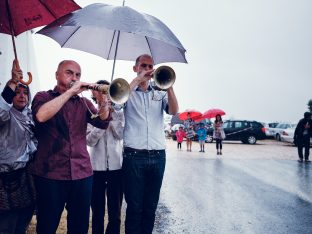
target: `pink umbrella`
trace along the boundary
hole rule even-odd
[[[226,114],[223,110],[214,108],[212,109],[210,109],[203,113],[204,114],[200,117],[203,118],[215,118],[216,116],[216,115],[220,114],[218,115],[222,116]]]
[[[179,114],[179,118],[182,120],[186,120],[190,118],[193,119],[202,115],[203,114],[199,111],[194,109],[186,109],[186,110],[180,113]]]

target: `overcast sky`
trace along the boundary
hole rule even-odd
[[[176,70],[177,78],[174,87],[179,103],[181,112],[187,108],[194,108],[203,112],[211,108],[221,108],[227,113],[226,118],[252,119],[262,121],[297,121],[307,109],[307,101],[312,98],[312,75],[312,1],[308,0],[196,0],[189,1],[173,0],[127,0],[126,5],[138,11],[153,15],[165,23],[179,39],[187,51],[186,56],[189,64],[177,63],[166,64]],[[82,68],[82,81],[94,82],[99,79],[110,79],[112,66],[112,62],[90,54],[70,49],[61,48],[54,40],[36,33],[33,37],[37,60],[37,64],[42,90],[51,89],[55,84],[54,72],[59,61],[66,58],[78,61]],[[115,75],[130,80],[136,76],[132,71],[133,62],[127,62],[117,61]],[[116,5],[122,5],[122,0],[105,0],[99,1],[75,0],[82,7],[92,3],[99,2]]]

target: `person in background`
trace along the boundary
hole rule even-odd
[[[204,123],[200,123],[199,126],[199,128],[196,133],[198,137],[199,147],[200,145],[200,151],[198,152],[205,152],[205,141],[207,137],[207,129],[205,127]]]
[[[20,234],[25,233],[33,215],[35,204],[35,190],[32,176],[28,173],[28,165],[36,150],[37,145],[37,141],[34,135],[34,124],[30,110],[28,107],[31,99],[29,87],[18,82],[22,79],[22,71],[18,69],[17,62],[15,59],[12,67],[12,78],[8,81],[1,94],[0,99],[0,189],[0,233],[11,234]]]
[[[222,115],[217,114],[215,118],[215,121],[213,127],[214,131],[213,132],[213,137],[216,141],[217,156],[218,155],[222,155],[222,142],[225,137],[225,134],[223,128],[223,122],[221,116]]]
[[[295,130],[294,135],[294,142],[296,143],[298,150],[299,162],[303,162],[303,148],[305,149],[304,152],[305,163],[310,163],[309,157],[310,145],[310,139],[312,136],[312,126],[311,113],[309,112],[305,112],[304,114],[304,118],[299,121]]]
[[[166,149],[165,135],[163,129],[163,119],[164,111],[169,114],[174,115],[178,112],[178,103],[172,86],[165,91],[156,90],[152,88],[149,81],[152,77],[154,71],[153,66],[154,62],[151,56],[146,54],[138,57],[132,70],[138,75],[130,82],[131,94],[124,108],[125,119],[123,164],[122,168],[124,175],[125,190],[124,191],[127,205],[125,225],[125,233],[130,234],[137,234],[141,233],[150,234],[153,230],[157,206],[165,168],[166,158]]]
[[[107,100],[104,100],[98,111],[88,99],[79,96],[77,95],[88,88],[91,84],[80,81],[81,75],[81,68],[77,62],[70,60],[65,60],[59,63],[55,76],[56,76],[57,84],[53,90],[39,92],[36,94],[32,103],[32,112],[36,125],[36,134],[38,141],[38,148],[36,156],[32,164],[32,172],[35,176],[35,185],[37,193],[37,223],[36,230],[38,234],[54,234],[57,230],[62,213],[65,207],[67,211],[67,233],[83,234],[88,233],[93,174],[90,158],[87,149],[86,139],[87,123],[102,129],[108,128],[110,117],[110,111]]]
[[[124,121],[124,115],[122,110],[118,111],[113,108],[109,99],[107,105],[109,105],[111,112],[111,120],[107,129],[100,129],[88,124],[87,135],[87,143],[90,147],[90,154],[93,171],[93,182],[91,206],[92,210],[92,234],[104,234],[104,229],[105,205],[107,201],[108,222],[105,233],[120,234],[121,211],[123,196],[122,171],[121,169],[122,163],[123,139]],[[100,93],[96,91],[92,91],[92,98],[99,106],[107,104],[103,101],[107,99],[106,94]],[[96,83],[108,85],[111,83],[105,80],[101,80]]]
[[[182,149],[181,145],[182,147],[182,143],[184,139],[186,136],[185,131],[184,131],[182,126],[180,126],[178,131],[176,132],[177,144],[177,149],[181,150]]]
[[[192,151],[192,142],[194,135],[195,137],[195,132],[193,128],[193,125],[190,125],[186,130],[186,137],[187,151]]]

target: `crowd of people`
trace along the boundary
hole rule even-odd
[[[12,76],[3,89],[0,99],[0,136],[1,140],[0,165],[0,233],[10,234],[26,232],[35,211],[37,220],[35,233],[42,234],[56,233],[64,208],[67,212],[67,233],[80,234],[88,233],[90,212],[92,209],[92,233],[120,233],[122,200],[124,196],[127,205],[125,223],[125,234],[152,233],[166,163],[165,136],[163,130],[163,113],[174,115],[178,112],[178,102],[172,86],[165,90],[154,89],[150,83],[154,70],[154,61],[150,55],[144,54],[137,58],[133,67],[136,77],[130,82],[130,96],[121,110],[117,110],[112,104],[109,94],[92,90],[92,98],[97,106],[88,99],[78,94],[95,85],[102,84],[108,91],[109,81],[101,80],[94,85],[81,81],[81,67],[76,61],[66,60],[59,63],[55,76],[57,83],[53,90],[37,92],[31,103],[30,88],[22,83],[23,75],[15,60],[12,67]],[[108,223],[105,231],[104,218],[106,211],[108,215]]]
[[[92,210],[92,233],[120,233],[121,219],[121,210],[123,198],[127,204],[125,223],[125,233],[129,234],[152,233],[166,164],[165,137],[163,130],[163,113],[175,115],[179,108],[173,87],[163,90],[154,89],[150,83],[154,70],[152,56],[144,54],[137,58],[133,67],[136,76],[130,83],[130,96],[121,110],[114,108],[109,94],[92,90],[93,101],[78,95],[92,85],[103,85],[108,89],[110,82],[101,79],[95,84],[91,84],[81,81],[81,67],[76,61],[66,60],[59,63],[55,76],[57,84],[52,90],[37,92],[32,101],[29,86],[22,83],[23,74],[17,65],[17,61],[13,62],[11,79],[7,82],[0,97],[0,233],[11,234],[25,233],[35,211],[37,217],[36,230],[38,234],[56,233],[64,208],[67,212],[67,233],[80,234],[88,233],[89,227],[90,210]],[[192,151],[192,138],[197,135],[201,153],[205,151],[205,143],[207,131],[202,123],[195,129],[193,120],[189,117],[176,133],[178,150],[182,150],[182,141],[186,139],[187,151]],[[312,133],[311,113],[307,112],[299,122],[295,134],[295,140],[298,147],[299,162],[309,162],[310,137]],[[221,115],[216,115],[213,125],[214,131],[213,136],[216,141],[217,155],[222,155],[222,142],[225,137]],[[108,224],[104,226],[104,218],[107,210]]]
[[[207,127],[205,123],[201,122],[197,124],[191,119],[193,118],[187,118],[189,119],[185,120],[183,126],[180,126],[178,131],[175,133],[177,141],[177,148],[178,150],[182,150],[182,144],[185,138],[186,140],[187,151],[191,152],[192,150],[192,143],[194,139],[195,136],[197,136],[198,143],[200,148],[199,152],[205,152],[205,143],[207,139],[208,135],[207,134]],[[226,137],[225,133],[223,129],[223,122],[222,118],[220,114],[215,115],[215,120],[212,125],[213,129],[213,137],[216,141],[216,145],[217,155],[222,155],[222,142],[225,138]]]

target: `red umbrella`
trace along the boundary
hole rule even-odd
[[[187,120],[189,118],[193,119],[202,115],[202,113],[201,112],[194,109],[187,109],[183,112],[179,113],[179,118],[182,120]]]
[[[16,48],[15,44],[14,37],[28,30],[41,26],[48,24],[62,16],[63,16],[73,11],[80,9],[81,7],[71,0],[0,0],[0,33],[8,34],[12,36],[13,48],[16,61],[18,61],[17,58]],[[31,74],[28,72],[29,78],[28,82],[20,81],[25,84],[29,84],[31,81]]]
[[[215,118],[218,113],[221,117],[222,116],[226,114],[223,110],[214,108],[215,109],[210,109],[203,113],[202,118]]]

